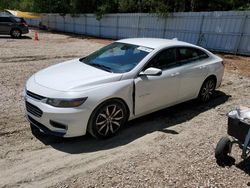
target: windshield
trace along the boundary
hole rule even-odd
[[[120,43],[115,42],[107,46],[106,46],[84,58],[83,58],[79,60],[87,64],[106,71],[111,72],[118,73],[122,73],[127,72],[131,70],[146,56],[154,49],[139,46],[130,44]]]

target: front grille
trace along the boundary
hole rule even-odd
[[[33,115],[37,117],[41,117],[43,113],[42,110],[41,110],[37,107],[30,103],[26,101],[25,103],[26,105],[26,110]]]
[[[26,89],[26,94],[30,97],[38,100],[42,100],[42,99],[46,98],[46,97],[36,94],[27,90]]]

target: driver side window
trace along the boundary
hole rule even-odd
[[[162,69],[162,70],[178,66],[177,60],[176,57],[176,48],[169,48],[171,49],[167,49],[160,52],[151,60],[150,61],[146,67],[147,68],[152,67]]]
[[[122,50],[121,47],[116,47],[111,49],[110,49],[104,53],[100,55],[99,59],[100,58],[104,58],[112,56],[112,57],[125,55],[125,50]]]

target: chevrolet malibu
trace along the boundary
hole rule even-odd
[[[106,138],[115,135],[127,121],[182,102],[197,98],[202,102],[206,102],[211,99],[214,90],[220,86],[224,71],[224,67],[222,59],[203,48],[187,43],[176,40],[145,38],[122,39],[108,45],[85,57],[64,62],[44,69],[31,76],[27,82],[25,90],[25,96],[26,116],[31,126],[32,131],[38,130],[44,133],[64,137],[72,137],[84,135],[88,132],[96,138]]]

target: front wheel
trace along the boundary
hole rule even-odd
[[[199,96],[199,100],[202,102],[206,102],[210,100],[212,97],[214,93],[216,85],[216,83],[215,79],[211,77],[212,78],[208,78],[207,81],[206,79],[202,86],[200,90]]]
[[[105,102],[97,107],[92,114],[88,125],[88,130],[92,136],[103,139],[104,138],[108,138],[114,136],[121,128],[126,122],[127,121],[128,113],[125,104],[119,100],[115,99]]]
[[[11,37],[16,38],[20,38],[22,33],[21,32],[19,29],[13,29],[11,32]]]

